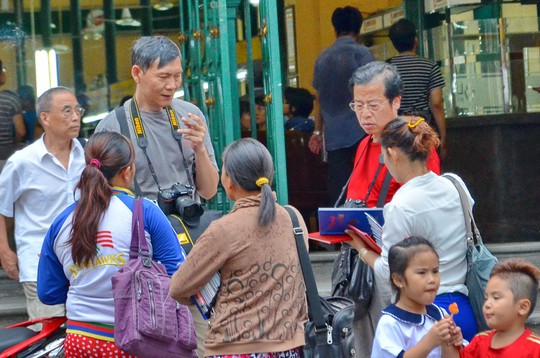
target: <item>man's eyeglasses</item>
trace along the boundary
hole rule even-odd
[[[359,113],[360,113],[365,109],[373,113],[379,111],[385,103],[389,102],[388,98],[386,101],[379,103],[374,102],[365,104],[356,102],[353,100],[349,105],[352,111]]]
[[[70,118],[72,117],[74,113],[79,117],[83,116],[85,112],[84,108],[79,106],[73,107],[69,106],[65,106],[61,111],[60,109],[61,114],[66,118]],[[43,111],[46,112],[53,112],[51,111]]]

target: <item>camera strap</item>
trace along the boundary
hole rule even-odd
[[[159,183],[154,169],[146,149],[148,145],[148,142],[142,121],[139,108],[135,98],[133,97],[130,108],[130,115],[137,141],[138,146],[142,149],[147,159],[148,165],[154,180],[159,190],[162,190]],[[186,158],[185,157],[181,141],[181,134],[176,131],[179,129],[178,119],[174,110],[170,105],[165,109],[171,126],[172,137],[178,142],[184,168],[189,184],[194,188],[191,172],[188,167]]]
[[[379,195],[377,202],[376,207],[383,207],[385,203],[388,193],[392,177],[389,171],[387,171]],[[368,143],[363,147],[362,152],[357,158],[354,164],[353,169],[346,183],[343,187],[339,197],[333,207],[337,207],[345,194],[349,184],[356,169],[359,164],[360,159],[365,153],[369,144],[369,140]],[[364,201],[366,203],[375,184],[384,163],[383,158],[381,153],[379,157],[379,164],[374,175],[374,177],[368,188]],[[360,145],[364,144],[361,141]]]

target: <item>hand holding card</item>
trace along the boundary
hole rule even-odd
[[[382,251],[381,247],[375,242],[372,237],[363,231],[352,225],[349,225],[349,229],[351,229],[356,235],[360,237],[369,249],[373,251],[379,255],[381,255]]]

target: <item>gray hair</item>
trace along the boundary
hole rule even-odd
[[[36,106],[36,112],[39,118],[40,113],[50,111],[53,104],[54,96],[59,93],[66,93],[64,92],[70,93],[74,95],[73,91],[66,87],[58,86],[59,87],[54,87],[47,90],[39,96]]]
[[[159,35],[161,36],[143,36],[136,41],[132,49],[131,59],[132,65],[138,65],[145,73],[157,59],[159,61],[156,67],[161,68],[178,58],[181,58],[181,53],[179,47],[169,38]]]
[[[358,68],[353,74],[349,82],[351,89],[353,89],[355,85],[366,85],[371,83],[376,80],[383,79],[385,97],[391,101],[395,98],[402,95],[403,91],[403,83],[397,69],[392,65],[388,63],[379,61],[374,61]]]
[[[252,138],[243,138],[228,145],[223,152],[222,159],[224,168],[230,179],[233,184],[247,191],[261,191],[261,202],[258,215],[258,221],[261,226],[266,226],[272,223],[275,219],[275,200],[272,191],[271,185],[274,174],[274,167],[271,155],[264,145]],[[257,180],[262,177],[267,178],[270,183],[264,184],[260,187],[256,184]]]

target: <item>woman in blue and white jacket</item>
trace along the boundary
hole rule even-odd
[[[40,300],[46,304],[66,303],[67,319],[67,335],[65,343],[66,357],[83,357],[100,352],[100,356],[125,357],[130,356],[114,346],[114,305],[111,278],[129,259],[132,225],[133,194],[127,189],[131,185],[135,174],[135,154],[131,142],[120,134],[111,132],[95,133],[87,143],[85,150],[86,166],[77,187],[80,191],[80,200],[67,208],[57,217],[47,233],[41,252],[38,268],[37,292]],[[145,231],[153,253],[153,259],[164,264],[169,274],[173,274],[186,257],[177,239],[177,236],[166,217],[156,205],[148,200],[143,200]]]

